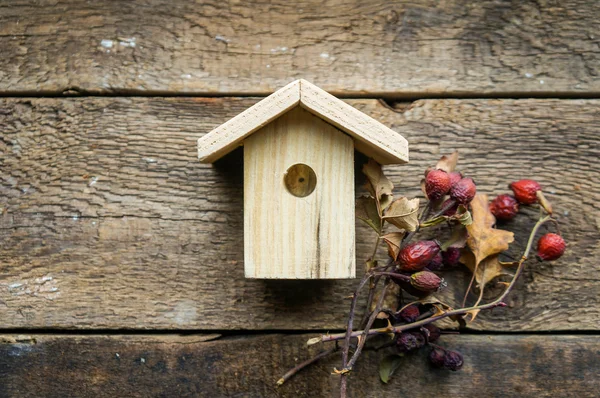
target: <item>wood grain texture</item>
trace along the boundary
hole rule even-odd
[[[299,81],[294,81],[245,110],[220,126],[201,137],[198,141],[198,156],[201,162],[212,163],[241,145],[244,139],[248,137],[253,133],[265,126],[289,110],[297,106],[300,101],[300,85]]]
[[[116,397],[221,397],[238,396],[261,397],[332,397],[339,393],[339,377],[330,373],[340,362],[340,354],[334,354],[300,373],[281,387],[274,386],[278,377],[297,363],[317,353],[320,348],[307,349],[303,344],[310,335],[263,335],[248,337],[231,337],[210,341],[204,336],[78,336],[33,335],[29,336],[2,336],[0,344],[0,396],[5,397]],[[592,397],[597,395],[600,366],[600,345],[597,336],[442,336],[442,346],[462,352],[466,363],[459,372],[432,369],[426,361],[427,349],[406,357],[397,375],[386,385],[380,382],[377,371],[378,363],[388,353],[365,351],[349,380],[350,396],[354,398],[390,396],[431,397],[441,395],[455,397]]]
[[[0,101],[1,150],[0,283],[0,316],[4,328],[29,328],[252,329],[335,329],[343,326],[349,295],[357,281],[270,282],[243,279],[242,152],[234,152],[212,166],[198,163],[196,141],[201,132],[209,131],[258,101],[250,98],[109,98],[47,99],[4,99]],[[531,262],[519,287],[510,295],[509,307],[480,315],[472,327],[484,330],[597,330],[600,319],[598,271],[600,181],[598,137],[600,132],[599,100],[423,100],[389,109],[374,100],[354,100],[349,103],[404,135],[411,145],[411,164],[385,168],[400,193],[410,197],[420,194],[418,187],[423,171],[442,154],[461,149],[460,169],[474,178],[481,192],[492,195],[507,191],[507,183],[518,178],[535,178],[543,185],[557,212],[568,247],[564,258],[552,263]],[[356,231],[358,273],[372,249],[374,235],[361,225]],[[515,252],[521,250],[533,218],[523,217],[502,227],[516,232]],[[460,270],[450,273],[451,283],[467,283],[467,275]]]
[[[409,156],[408,144],[405,138],[372,118],[305,80],[300,80],[300,105],[307,110],[325,120],[354,138],[357,150],[383,165],[392,164],[402,164],[408,162]]]
[[[391,96],[512,94],[516,93],[575,94],[600,92],[599,65],[600,2],[584,0],[546,1],[438,1],[381,0],[365,2],[359,0],[244,2],[204,1],[200,3],[161,0],[118,2],[84,2],[69,0],[31,2],[22,0],[0,4],[0,91],[14,93],[112,93],[251,93],[264,95],[273,92],[295,78],[304,78],[334,94]]]
[[[263,128],[247,139],[244,144],[244,265],[246,277],[276,279],[346,279],[355,277],[354,192],[354,144],[351,138],[339,130],[298,106]],[[298,197],[291,194],[283,179],[291,167],[299,164],[309,166],[317,176],[315,190],[309,195]]]

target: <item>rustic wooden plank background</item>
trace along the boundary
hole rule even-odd
[[[117,98],[87,98],[83,99],[5,99],[2,103],[5,142],[2,230],[0,298],[6,327],[213,329],[267,329],[342,328],[348,303],[345,298],[357,281],[273,281],[251,280],[243,278],[243,219],[241,151],[231,154],[215,166],[198,163],[194,139],[254,103],[257,99]],[[595,330],[600,322],[599,245],[598,217],[600,194],[600,167],[597,162],[600,148],[594,143],[600,133],[599,100],[420,100],[397,112],[374,100],[350,100],[355,106],[402,133],[411,142],[411,163],[387,168],[400,191],[409,196],[417,195],[422,171],[441,155],[459,147],[464,155],[460,167],[477,181],[480,192],[496,194],[506,191],[508,182],[521,177],[535,177],[545,186],[556,208],[570,249],[560,262],[532,263],[526,274],[527,285],[511,294],[511,308],[484,314],[472,327],[484,330]],[[373,235],[359,224],[357,264],[360,268],[372,247]],[[534,220],[526,219],[509,224],[523,243]],[[582,299],[590,305],[578,311]],[[457,271],[457,284],[466,275]]]
[[[0,73],[1,91],[23,93],[59,93],[63,92],[122,93],[268,94],[296,78],[304,78],[335,94],[371,96],[478,95],[493,93],[536,93],[540,95],[596,95],[600,90],[599,66],[600,62],[600,2],[584,0],[542,1],[443,1],[378,0],[366,2],[355,0],[252,1],[248,2],[227,1],[177,2],[166,0],[115,2],[87,2],[68,0],[30,2],[23,0],[0,5]]]
[[[5,382],[0,387],[0,396],[37,397],[69,397],[74,385],[78,386],[78,397],[118,396],[137,397],[243,396],[256,397],[296,397],[337,396],[339,378],[331,374],[333,367],[339,366],[339,355],[333,355],[298,374],[294,379],[280,387],[275,385],[283,370],[319,352],[316,348],[309,350],[302,344],[312,335],[274,335],[227,338],[205,341],[207,336],[88,336],[50,335],[0,336],[0,376]],[[407,396],[424,398],[440,395],[454,397],[512,397],[534,396],[538,397],[597,396],[597,376],[600,369],[600,344],[596,336],[442,336],[444,346],[458,350],[465,355],[465,366],[457,373],[431,368],[426,361],[426,351],[405,358],[396,376],[386,385],[380,382],[377,369],[381,354],[368,350],[357,364],[356,373],[350,376],[350,395],[360,397]]]
[[[403,365],[403,373],[386,386],[379,382],[376,369],[381,354],[366,352],[350,382],[353,396],[409,395],[414,396],[596,396],[599,386],[600,272],[600,165],[600,77],[600,3],[581,0],[551,1],[399,1],[201,2],[133,1],[129,2],[17,1],[0,3],[0,210],[0,355],[0,397],[133,396],[335,396],[339,379],[329,374],[340,359],[334,355],[277,390],[273,383],[282,373],[320,347],[306,348],[302,342],[320,332],[342,328],[354,281],[260,281],[243,279],[242,153],[238,150],[211,167],[196,160],[195,139],[297,77],[306,79],[335,94],[402,134],[410,143],[411,163],[387,168],[402,195],[416,196],[422,171],[444,153],[461,150],[461,169],[475,179],[481,192],[497,195],[515,178],[533,177],[541,182],[555,206],[569,248],[557,263],[530,262],[520,286],[510,296],[509,307],[482,314],[472,326],[478,333],[442,337],[446,345],[465,353],[466,367],[455,375],[430,369],[421,353]],[[371,249],[371,234],[357,223],[357,268]],[[534,215],[504,225],[522,242]],[[460,269],[448,275],[451,284],[465,286],[468,277]],[[457,302],[448,289],[445,299]]]

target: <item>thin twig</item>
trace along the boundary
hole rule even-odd
[[[382,290],[378,301],[376,307],[372,313],[366,326],[363,333],[359,339],[357,347],[352,357],[343,370],[351,370],[353,366],[358,358],[366,342],[366,341],[370,327],[372,326],[376,318],[382,307],[385,296],[385,294],[390,282],[389,278],[385,280],[385,284]]]
[[[286,373],[277,381],[277,385],[280,386],[292,377],[301,370],[336,351],[339,350],[339,346],[337,344],[331,348],[321,352],[315,356],[299,364],[295,367],[291,369]]]

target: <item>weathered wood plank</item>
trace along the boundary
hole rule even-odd
[[[303,344],[310,335],[268,335],[220,339],[207,342],[205,336],[69,336],[36,335],[32,336],[2,336],[0,344],[0,396],[5,397],[112,397],[116,396],[139,397],[239,396],[260,397],[329,397],[338,394],[339,378],[331,372],[340,362],[339,354],[334,354],[300,373],[281,387],[275,387],[275,381],[289,368],[318,352],[319,348],[307,349]],[[378,380],[377,364],[387,353],[366,351],[358,362],[349,382],[351,397],[407,396],[414,397],[448,396],[473,397],[547,397],[596,396],[600,386],[597,376],[600,371],[600,343],[597,336],[442,336],[442,345],[460,352],[466,357],[463,369],[456,373],[429,367],[426,359],[427,349],[407,357],[398,372],[386,386]]]
[[[0,6],[0,93],[114,92],[171,93],[251,93],[263,95],[282,87],[295,78],[304,78],[335,94],[388,96],[512,94],[517,93],[557,94],[600,93],[599,62],[600,2],[587,0],[539,1],[435,1],[382,0],[363,2],[358,0],[246,2],[203,1],[174,3],[167,0],[115,2],[58,1],[12,1]]]
[[[237,150],[213,166],[199,163],[196,156],[196,138],[258,101],[257,99],[127,98],[90,98],[82,99],[3,99],[0,106],[2,183],[0,194],[0,317],[4,328],[273,329],[342,329],[348,303],[346,298],[356,281],[274,282],[243,279],[242,153]],[[403,135],[410,142],[411,164],[387,168],[402,194],[416,196],[422,171],[442,154],[458,148],[463,152],[460,168],[475,179],[481,192],[504,193],[508,181],[533,176],[541,182],[558,211],[562,231],[569,243],[566,255],[556,263],[530,263],[522,285],[511,295],[510,308],[481,315],[472,327],[487,330],[597,330],[600,319],[598,272],[600,185],[598,136],[600,131],[599,104],[596,100],[420,100],[394,112],[373,100],[355,100],[350,103]],[[372,234],[361,226],[357,231],[358,269],[372,248]],[[517,233],[517,242],[524,242],[530,220],[526,218],[506,226]],[[467,276],[458,271],[453,273],[458,283]]]

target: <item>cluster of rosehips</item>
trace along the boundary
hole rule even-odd
[[[396,259],[394,259],[398,276],[391,279],[397,283],[408,293],[417,297],[422,297],[432,293],[445,286],[444,280],[432,272],[437,271],[443,266],[452,267],[458,264],[461,253],[459,248],[450,247],[442,252],[440,244],[437,240],[425,240],[409,244],[400,250]],[[435,169],[427,172],[425,179],[425,188],[426,194],[431,203],[439,203],[446,195],[450,196],[440,206],[445,215],[451,216],[456,212],[459,205],[467,206],[476,195],[476,186],[471,178],[465,177],[459,172],[449,172],[439,169]]]
[[[490,202],[490,210],[497,220],[505,221],[513,219],[519,211],[519,205],[529,205],[537,203],[539,200],[538,193],[542,188],[536,181],[525,179],[511,183],[509,187],[513,192],[514,196],[504,194],[497,196],[494,200]],[[555,260],[562,256],[566,247],[565,241],[560,235],[552,233],[547,233],[540,238],[538,242],[538,255],[542,260],[549,261]]]
[[[449,198],[441,206],[445,213],[444,214],[450,216],[456,212],[458,205],[468,205],[472,200],[476,193],[476,187],[474,182],[471,178],[465,177],[459,172],[452,172],[448,173],[440,169],[435,169],[427,172],[425,179],[425,191],[428,198],[431,202],[437,201],[449,194]]]
[[[459,370],[463,364],[463,357],[459,352],[447,350],[433,343],[437,341],[441,334],[440,329],[432,324],[427,324],[420,328],[416,328],[412,330],[408,330],[398,335],[395,341],[395,346],[398,352],[402,353],[406,353],[414,351],[427,345],[431,346],[432,350],[429,355],[428,359],[433,366],[450,370],[455,371]],[[421,312],[418,305],[413,304],[392,315],[392,317],[395,323],[413,323],[419,319]]]

